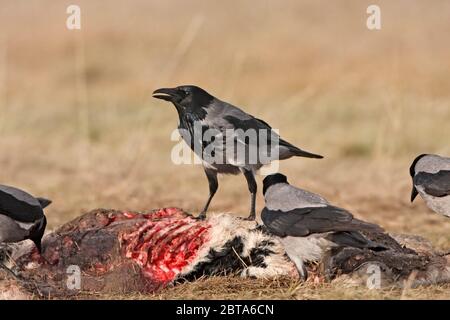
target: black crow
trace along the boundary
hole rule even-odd
[[[41,253],[41,240],[44,234],[47,222],[43,209],[49,205],[52,201],[42,198],[36,198],[24,191],[10,186],[0,185],[0,243],[10,243],[17,242],[28,239],[33,241],[39,253]]]
[[[415,159],[410,167],[410,174],[412,178],[412,182],[411,203],[419,193],[429,208],[434,211],[445,216],[450,217],[450,158],[431,154],[422,154],[415,158]]]
[[[385,250],[385,247],[366,238],[360,232],[377,233],[384,233],[383,229],[377,225],[365,222],[354,218],[352,214],[344,209],[332,205],[325,199],[319,195],[291,186],[284,175],[278,173],[266,177],[263,181],[263,192],[265,199],[265,207],[262,211],[261,218],[268,231],[280,238],[288,255],[295,264],[301,276],[306,279],[306,269],[303,263],[313,261],[320,261],[329,250],[334,247],[347,247],[366,248],[376,251]]]
[[[281,160],[296,156],[312,158],[323,158],[322,156],[304,151],[282,139],[278,135],[267,123],[226,102],[219,100],[204,90],[196,86],[185,85],[174,88],[161,88],[153,92],[153,97],[165,100],[173,103],[179,115],[179,132],[184,140],[201,159],[209,184],[209,197],[199,217],[204,218],[210,203],[218,188],[217,173],[234,174],[243,173],[246,179],[251,196],[251,207],[248,219],[255,220],[255,206],[257,187],[255,179],[255,172],[265,165],[274,160]]]

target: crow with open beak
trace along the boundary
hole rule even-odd
[[[255,176],[257,170],[274,160],[281,160],[296,156],[312,158],[323,158],[322,156],[305,151],[280,138],[276,132],[265,122],[224,101],[218,99],[199,87],[190,85],[185,85],[174,88],[164,88],[153,91],[153,97],[171,102],[176,108],[179,118],[179,132],[183,139],[202,160],[205,173],[209,183],[209,196],[205,205],[199,216],[201,218],[205,217],[210,203],[218,188],[217,174],[237,174],[242,173],[246,179],[251,196],[251,202],[249,220],[255,220],[255,207],[257,187]],[[251,139],[246,136],[247,133],[251,134],[256,133],[256,139]],[[268,145],[275,148],[268,151]],[[196,131],[197,127],[201,132]]]
[[[437,213],[450,217],[450,158],[431,154],[423,154],[416,157],[410,167],[410,173],[412,180],[411,202],[413,202],[417,195],[420,194],[429,208]]]

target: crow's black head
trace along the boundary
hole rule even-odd
[[[287,178],[286,176],[280,173],[275,173],[277,174],[272,174],[264,178],[263,183],[263,194],[265,194],[269,187],[278,183],[288,183]]]
[[[412,203],[418,194],[418,192],[414,184],[414,177],[416,173],[415,168],[419,160],[428,155],[429,154],[422,154],[418,156],[417,156],[412,163],[409,170],[410,171],[410,175],[413,179],[412,186],[411,196],[410,199]]]
[[[35,244],[40,255],[42,251],[41,241],[45,231],[47,224],[47,220],[45,216],[44,216],[39,225],[36,226],[35,229],[31,230],[30,236],[29,239],[33,241]]]
[[[412,163],[409,170],[410,172],[411,177],[414,178],[416,172],[415,171],[415,167],[419,160],[428,155],[430,154],[422,154],[418,156],[417,156]]]
[[[178,111],[195,111],[196,109],[205,108],[211,103],[214,97],[204,90],[199,87],[191,85],[185,85],[174,88],[164,88],[158,89],[153,92],[153,97],[155,98],[164,100],[172,102],[174,104]]]

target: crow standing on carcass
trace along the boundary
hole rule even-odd
[[[199,217],[204,219],[210,203],[218,188],[217,174],[236,174],[241,173],[245,176],[251,196],[251,203],[249,219],[254,221],[257,186],[255,178],[255,172],[265,165],[274,160],[282,160],[297,156],[312,158],[323,158],[322,156],[305,151],[280,138],[276,132],[265,122],[224,101],[218,99],[199,87],[190,85],[186,85],[173,88],[164,88],[153,91],[153,97],[165,100],[173,103],[179,115],[179,131],[184,140],[201,159],[209,184],[209,197]],[[257,139],[247,139],[243,133],[250,131],[256,133]],[[260,139],[259,134],[263,131],[267,132],[266,140]],[[211,139],[207,139],[203,133],[210,129]],[[276,152],[268,152],[267,146],[273,147]],[[239,147],[245,148],[243,154],[238,154]],[[195,132],[196,127],[200,128],[200,133]],[[208,155],[204,150],[210,150]],[[228,150],[231,145],[233,150]]]

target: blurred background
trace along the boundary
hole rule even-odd
[[[289,141],[307,150],[325,155],[323,160],[293,159],[282,162],[281,169],[294,184],[322,194],[338,205],[346,207],[360,217],[383,225],[388,231],[414,233],[427,237],[440,248],[450,247],[450,221],[430,212],[419,198],[412,206],[409,202],[411,183],[408,168],[414,158],[423,152],[450,155],[450,41],[450,1],[423,1],[401,0],[379,1],[350,0],[342,1],[293,0],[223,1],[102,1],[0,0],[0,183],[21,187],[34,194],[55,200],[47,211],[51,228],[96,207],[143,210],[166,206],[178,206],[195,213],[200,211],[209,192],[201,166],[175,165],[170,161],[171,149],[175,144],[169,137],[179,120],[172,105],[150,98],[153,89],[184,84],[195,84],[267,121]],[[246,217],[249,209],[249,197],[244,177],[223,176],[209,212],[229,211]],[[381,7],[382,29],[372,32],[366,28],[367,7],[374,2]],[[68,30],[66,9],[71,3],[81,6],[81,30]],[[257,206],[260,211],[264,200],[259,192]]]

